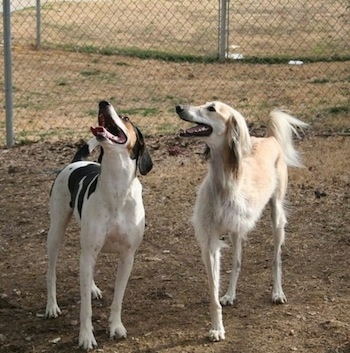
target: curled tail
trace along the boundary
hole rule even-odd
[[[278,110],[273,110],[270,114],[271,119],[270,120],[267,133],[267,136],[274,136],[278,142],[281,146],[284,152],[284,160],[288,166],[301,167],[303,166],[299,154],[295,148],[293,142],[293,134],[298,136],[297,128],[305,129],[308,125],[300,120],[282,111]]]
[[[74,162],[85,160],[91,153],[99,144],[99,143],[95,137],[93,137],[78,150],[74,156],[72,160],[72,164]],[[99,156],[98,161],[100,163],[102,159],[103,154],[103,150],[101,148],[101,152]]]

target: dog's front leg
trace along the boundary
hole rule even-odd
[[[121,252],[121,257],[118,266],[115,283],[114,296],[111,308],[110,319],[109,318],[110,326],[110,338],[124,338],[127,336],[127,332],[122,322],[121,317],[122,304],[124,295],[129,278],[133,267],[135,251],[130,249]]]
[[[220,243],[215,241],[208,246],[202,247],[202,255],[206,270],[208,278],[209,287],[210,295],[210,307],[212,324],[212,328],[209,332],[209,339],[214,342],[226,339],[225,338],[225,332],[222,319],[222,308],[219,299],[220,266]]]
[[[93,274],[96,260],[98,252],[92,254],[86,249],[82,248],[80,259],[80,292],[81,296],[80,319],[80,327],[79,342],[79,346],[85,349],[92,349],[98,345],[93,334],[92,317],[91,294],[91,290],[93,279]]]
[[[242,236],[236,233],[230,233],[230,240],[232,244],[233,250],[232,266],[232,270],[230,278],[230,282],[226,294],[222,297],[221,297],[220,301],[222,305],[233,305],[236,298],[236,293],[237,283],[239,276],[241,267],[242,249]]]

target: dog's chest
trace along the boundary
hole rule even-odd
[[[106,220],[105,229],[103,230],[104,236],[104,244],[102,248],[102,252],[116,252],[123,248],[128,248],[132,246],[138,239],[141,241],[144,228],[144,221],[142,218],[137,224],[135,221],[135,217],[127,213],[120,212]]]
[[[255,205],[254,200],[248,198],[243,194],[238,192],[234,193],[226,192],[228,193],[213,192],[213,189],[203,185],[199,192],[195,209],[195,217],[198,223],[203,224],[206,229],[214,229],[222,234],[232,231],[237,232],[246,232],[252,229],[254,226],[261,213],[261,209]]]
[[[128,236],[128,232],[126,228],[122,226],[124,225],[116,223],[109,224],[107,229],[106,230],[104,245],[103,244],[102,250],[103,252],[114,253],[121,249],[119,247],[124,246],[128,247],[130,243],[130,237]]]
[[[105,227],[104,231],[105,233],[105,244],[102,251],[114,252],[117,251],[120,246],[128,247],[135,243],[138,239],[141,241],[144,230],[144,210],[142,202],[138,198],[128,197],[122,204],[120,200],[112,205],[107,204],[101,208],[101,215],[104,219]]]
[[[234,198],[222,198],[218,197],[216,200],[216,204],[213,211],[214,211],[213,218],[215,223],[217,223],[219,228],[226,232],[234,229],[238,231],[243,227],[248,226],[250,229],[250,223],[252,227],[255,222],[255,215],[251,212],[252,210],[248,206],[248,201],[238,195]]]

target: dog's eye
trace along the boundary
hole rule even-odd
[[[210,106],[206,109],[211,112],[216,112],[215,107],[214,106]]]
[[[124,121],[129,122],[130,121],[128,117],[126,116],[122,116],[122,118]]]

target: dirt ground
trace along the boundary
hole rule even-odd
[[[289,222],[283,255],[284,273],[284,289],[288,299],[288,304],[275,306],[270,303],[272,283],[272,239],[267,211],[251,234],[244,250],[242,270],[238,288],[238,303],[233,307],[224,307],[223,314],[227,333],[225,341],[217,343],[207,342],[206,335],[210,325],[208,291],[204,269],[189,219],[192,213],[196,189],[206,171],[207,163],[200,156],[204,146],[199,143],[186,143],[173,136],[148,137],[147,142],[154,161],[154,169],[148,176],[142,177],[147,223],[144,240],[139,249],[124,301],[123,320],[129,335],[122,341],[111,341],[107,333],[109,309],[112,299],[116,263],[116,256],[101,254],[97,265],[96,282],[103,291],[103,300],[93,302],[93,321],[99,352],[176,352],[279,353],[283,352],[334,353],[350,352],[350,236],[349,227],[350,205],[350,138],[343,136],[320,137],[310,132],[298,143],[306,168],[291,171],[289,189]],[[46,300],[46,237],[49,225],[48,206],[48,194],[54,178],[53,172],[68,164],[76,149],[76,144],[40,142],[34,144],[18,146],[10,150],[0,149],[0,181],[1,189],[0,208],[0,352],[78,352],[79,310],[79,293],[78,264],[79,250],[78,229],[74,221],[69,228],[58,264],[58,301],[63,313],[58,319],[46,319],[44,315]],[[222,289],[226,289],[230,268],[230,248],[223,252]]]

